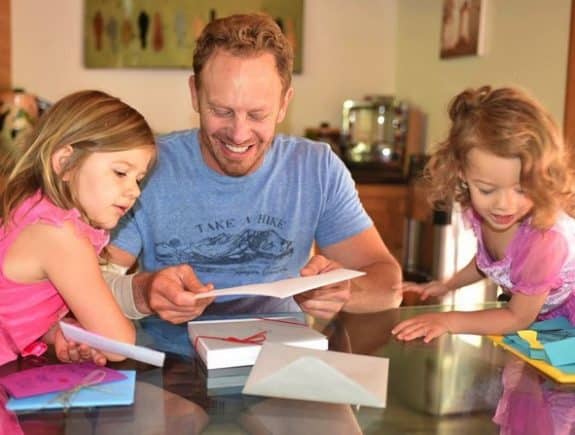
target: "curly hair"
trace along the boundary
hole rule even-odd
[[[267,52],[274,56],[277,70],[281,80],[284,93],[291,85],[292,73],[294,56],[292,47],[279,26],[269,15],[258,13],[252,14],[238,14],[214,20],[207,24],[196,42],[193,58],[193,68],[196,88],[199,89],[201,81],[200,73],[211,56],[218,50],[225,50],[236,56],[245,57],[252,57]]]
[[[520,184],[527,197],[533,200],[532,223],[535,228],[546,229],[553,225],[558,212],[562,210],[575,217],[575,199],[573,181],[573,172],[563,139],[555,122],[545,109],[524,91],[509,87],[493,89],[489,85],[475,89],[467,89],[456,96],[450,103],[448,111],[451,125],[447,138],[436,146],[423,172],[423,182],[429,192],[429,200],[434,207],[447,210],[456,201],[464,209],[471,206],[470,194],[463,184],[460,175],[466,167],[469,150],[479,148],[502,158],[519,158],[521,163]]]

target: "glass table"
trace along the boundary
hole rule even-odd
[[[390,358],[387,407],[383,409],[336,404],[249,396],[241,394],[241,379],[236,385],[209,389],[205,373],[196,357],[168,354],[163,369],[132,361],[110,364],[113,369],[137,369],[135,405],[120,407],[105,407],[36,412],[15,415],[3,409],[0,418],[0,434],[200,434],[451,434],[482,435],[503,433],[532,434],[575,433],[575,386],[555,384],[535,370],[484,337],[469,335],[447,335],[428,344],[418,341],[403,343],[396,341],[389,332],[398,321],[422,312],[452,309],[479,309],[479,306],[454,307],[438,306],[407,307],[368,314],[341,313],[334,321],[326,323],[316,322],[313,326],[328,336],[331,350]],[[41,360],[25,359],[0,367],[0,376],[47,362]]]

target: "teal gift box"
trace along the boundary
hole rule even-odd
[[[136,376],[134,370],[119,370],[119,372],[126,376],[125,379],[101,384],[87,385],[76,390],[43,394],[21,398],[10,398],[6,404],[6,408],[12,411],[34,411],[54,409],[63,409],[81,407],[115,406],[126,405],[130,405],[134,403],[135,391],[135,380]]]

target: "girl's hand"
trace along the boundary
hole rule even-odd
[[[431,281],[431,282],[419,284],[414,282],[404,282],[398,285],[393,287],[393,290],[399,290],[403,293],[410,292],[414,292],[419,294],[421,300],[425,300],[431,296],[441,296],[447,294],[450,290],[443,282],[439,281]]]
[[[450,330],[445,313],[427,313],[406,320],[401,322],[392,329],[392,333],[398,340],[409,341],[419,337],[423,337],[423,341],[427,343],[436,338],[450,331]]]
[[[103,366],[107,363],[107,359],[103,353],[85,344],[67,340],[63,334],[58,324],[55,324],[52,328],[44,337],[44,341],[54,345],[56,356],[61,362],[69,363],[91,361],[96,365]],[[66,322],[80,326],[78,322],[70,318],[66,318]]]

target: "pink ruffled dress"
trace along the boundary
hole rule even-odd
[[[572,435],[575,431],[575,396],[572,391],[559,388],[538,373],[534,368],[527,366],[525,362],[515,359],[507,363],[503,370],[502,375],[503,392],[497,407],[493,421],[500,426],[500,435],[540,435],[544,434],[563,435]]]
[[[14,212],[14,218],[8,227],[0,226],[0,366],[15,359],[20,355],[41,355],[46,349],[46,345],[39,340],[54,324],[68,312],[68,308],[56,288],[47,280],[31,283],[17,283],[4,276],[4,261],[6,253],[23,229],[32,224],[40,222],[61,227],[66,220],[72,222],[80,235],[88,237],[98,254],[108,242],[109,236],[106,231],[93,228],[82,220],[79,211],[75,209],[67,210],[61,209],[37,192],[21,204]]]
[[[575,235],[575,219],[562,212],[553,227],[544,231],[533,228],[529,219],[522,222],[512,241],[508,245],[503,259],[497,260],[492,259],[483,242],[481,226],[481,217],[472,210],[466,210],[465,220],[470,223],[478,241],[476,264],[483,273],[507,292],[534,295],[550,291],[539,314],[539,320],[563,316],[567,317],[575,325]]]

